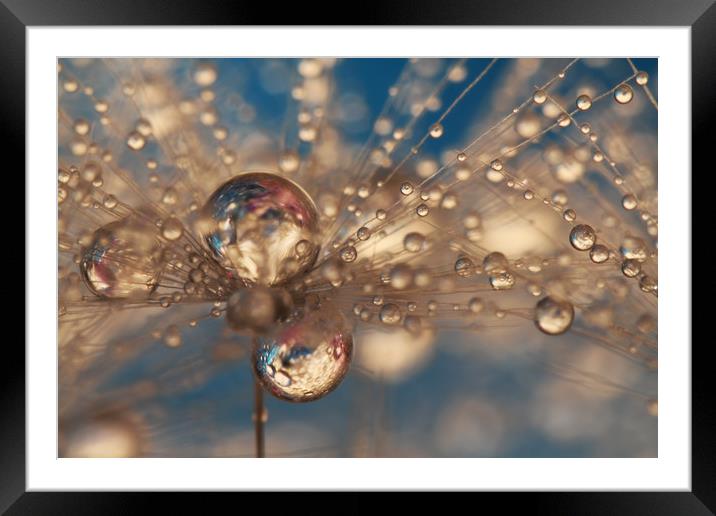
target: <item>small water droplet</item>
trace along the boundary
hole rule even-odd
[[[400,187],[400,190],[401,194],[407,196],[413,193],[414,189],[413,185],[409,182],[403,182]]]
[[[629,85],[625,84],[620,84],[614,91],[614,98],[617,103],[622,104],[626,104],[630,102],[633,98],[633,90]]]
[[[444,129],[442,125],[438,123],[437,123],[430,127],[430,136],[433,138],[439,138],[443,135],[444,131]]]
[[[547,296],[538,302],[535,309],[535,323],[538,329],[544,333],[550,335],[557,335],[565,333],[571,326],[574,319],[574,309],[570,302],[560,300]]]
[[[586,251],[592,248],[596,242],[596,234],[594,230],[591,226],[584,224],[578,224],[570,231],[569,239],[572,246],[579,251]]]
[[[381,309],[379,315],[380,320],[385,324],[391,325],[398,324],[401,318],[401,312],[399,307],[395,304],[391,303],[386,303]]]
[[[576,101],[576,106],[580,111],[585,111],[591,108],[592,104],[592,100],[589,95],[583,94],[578,97]]]
[[[132,131],[127,138],[127,146],[134,151],[138,151],[144,148],[146,141],[145,137],[137,131]]]
[[[350,245],[347,245],[340,250],[339,254],[342,261],[348,263],[355,261],[357,257],[357,251],[355,247]]]

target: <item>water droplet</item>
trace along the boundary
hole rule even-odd
[[[218,76],[216,68],[210,63],[200,63],[194,70],[193,74],[193,78],[196,84],[203,87],[209,86],[215,82]]]
[[[580,111],[585,111],[591,108],[592,104],[592,100],[589,95],[583,94],[578,97],[576,101],[576,106]]]
[[[378,220],[385,220],[387,216],[387,212],[383,209],[377,209],[375,215]]]
[[[483,260],[483,269],[486,273],[501,272],[507,271],[509,264],[508,260],[503,253],[497,252],[492,252],[485,256]]]
[[[69,93],[74,93],[79,90],[79,86],[78,82],[72,79],[68,79],[63,82],[63,90]]]
[[[642,291],[646,292],[650,292],[657,293],[658,291],[658,285],[655,279],[648,275],[643,275],[639,281],[639,286]]]
[[[553,192],[551,199],[553,203],[560,206],[565,206],[568,202],[568,198],[567,193],[563,190],[557,190]]]
[[[403,243],[405,250],[412,253],[416,253],[422,250],[425,242],[425,237],[420,233],[416,232],[412,232],[407,234],[404,238]]]
[[[357,232],[356,233],[357,238],[362,241],[368,240],[371,236],[371,232],[369,228],[364,226],[360,228],[359,228]]]
[[[401,312],[399,307],[395,304],[391,303],[386,303],[381,309],[379,315],[380,320],[385,324],[391,325],[398,324],[401,319]]]
[[[474,264],[472,260],[468,257],[463,256],[457,259],[454,265],[454,269],[457,275],[461,277],[467,277],[471,276],[474,272]]]
[[[492,161],[490,165],[491,169],[497,171],[501,171],[503,168],[503,163],[500,159],[496,159]]]
[[[279,163],[278,164],[281,171],[288,173],[292,173],[298,170],[300,163],[300,157],[298,153],[294,150],[287,150],[282,153],[279,159]]]
[[[409,288],[413,282],[413,270],[408,264],[399,263],[392,267],[389,274],[389,280],[391,287],[397,290],[403,290]]]
[[[162,223],[162,236],[168,240],[173,241],[177,240],[183,235],[184,229],[182,224],[176,217],[170,217]]]
[[[626,259],[622,262],[622,266],[621,268],[624,276],[631,278],[636,277],[641,271],[641,265],[638,260],[632,259]]]
[[[462,162],[466,161],[467,157],[466,153],[462,152],[461,152],[457,154],[457,161]]]
[[[633,90],[629,85],[625,84],[620,84],[614,91],[614,98],[618,104],[626,104],[630,102],[633,98]]]
[[[547,95],[545,91],[541,89],[539,89],[534,92],[533,97],[533,101],[537,104],[543,104],[547,99]]]
[[[414,189],[413,185],[409,182],[403,182],[400,187],[400,190],[401,194],[407,196],[413,193]]]
[[[643,239],[636,237],[628,236],[624,238],[620,247],[620,252],[625,258],[640,261],[645,261],[648,256],[648,252],[647,245]]]
[[[444,131],[444,129],[442,125],[438,123],[437,123],[430,127],[430,136],[433,138],[439,138],[443,135]]]
[[[648,83],[649,77],[647,72],[643,71],[639,71],[635,76],[635,80],[638,85],[645,85]]]
[[[584,224],[578,224],[572,228],[569,237],[571,245],[577,250],[582,251],[586,251],[592,248],[596,242],[596,234],[594,230],[591,226]]]
[[[558,125],[561,127],[568,127],[571,123],[571,118],[566,114],[564,113],[558,116]]]
[[[565,221],[569,222],[573,222],[576,218],[577,215],[574,209],[565,209],[563,213],[563,217]]]
[[[234,177],[215,190],[201,210],[201,216],[197,227],[207,247],[225,267],[244,280],[269,285],[280,283],[311,266],[314,262],[319,248],[313,243],[317,232],[318,216],[317,209],[306,193],[298,185],[287,179],[270,173],[246,173]],[[297,267],[285,267],[289,259],[297,261]],[[302,240],[309,243],[299,245]]]
[[[81,176],[83,180],[92,183],[96,181],[102,177],[102,170],[101,166],[97,163],[92,161],[88,161],[85,165],[82,171]]]
[[[507,272],[497,272],[489,275],[489,282],[491,286],[495,290],[506,290],[510,289],[514,286],[515,282],[515,278],[511,273]]]
[[[182,337],[181,333],[179,329],[176,325],[170,325],[165,331],[163,335],[163,343],[169,347],[177,347],[181,345],[182,341]]]
[[[622,205],[624,209],[629,211],[633,210],[637,207],[638,203],[637,198],[632,194],[626,194],[622,199]]]
[[[83,246],[80,268],[87,287],[96,295],[109,298],[147,298],[156,287],[161,270],[158,264],[151,258],[159,252],[160,245],[153,227],[135,219],[123,219],[104,226],[93,233],[87,246]]]
[[[336,388],[348,373],[353,351],[353,338],[345,318],[337,312],[329,309],[321,309],[294,318],[278,328],[273,336],[259,339],[252,352],[252,362],[255,375],[265,388],[274,396],[291,402],[306,402],[321,398]]]
[[[442,199],[440,205],[441,208],[447,210],[451,210],[458,206],[458,199],[456,195],[452,194],[445,194]]]
[[[145,137],[137,131],[133,131],[128,134],[127,140],[127,146],[134,151],[138,151],[144,148],[146,141]]]
[[[416,214],[421,217],[426,217],[429,213],[429,209],[427,205],[423,203],[422,203],[416,207]]]
[[[535,323],[538,329],[544,333],[550,335],[557,335],[565,333],[571,326],[574,319],[574,309],[570,302],[560,300],[547,296],[539,301],[536,305],[535,312]]]
[[[481,298],[476,297],[472,297],[468,302],[468,308],[471,312],[476,314],[481,312],[484,308],[484,303]]]
[[[94,107],[96,112],[100,113],[104,113],[108,112],[109,108],[109,104],[105,101],[103,100],[99,100],[95,103]]]
[[[515,122],[515,129],[519,136],[526,139],[535,137],[539,132],[541,128],[541,122],[539,116],[531,111],[527,111],[518,116]]]
[[[108,209],[112,209],[116,207],[118,203],[117,199],[114,195],[110,194],[106,194],[103,200],[103,203],[104,207]]]
[[[355,247],[350,245],[347,245],[340,250],[339,254],[342,261],[348,263],[355,261],[357,257],[357,251]]]
[[[73,128],[76,133],[81,136],[85,136],[89,133],[90,129],[90,125],[88,121],[81,118],[74,121]]]
[[[138,133],[145,137],[151,136],[152,132],[152,127],[149,121],[145,119],[139,119],[136,124],[135,128]]]
[[[606,246],[599,244],[595,244],[590,250],[589,256],[593,263],[603,263],[607,261],[609,257],[609,250]]]

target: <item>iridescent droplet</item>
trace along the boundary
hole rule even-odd
[[[204,242],[215,258],[234,274],[247,281],[270,285],[278,284],[294,276],[312,265],[318,253],[318,246],[313,243],[316,238],[318,219],[317,209],[308,195],[298,185],[287,179],[270,173],[249,173],[236,176],[222,185],[211,195],[202,209],[197,228],[201,234]],[[289,260],[297,260],[297,267],[285,267]]]
[[[259,339],[253,349],[252,360],[255,376],[270,393],[278,398],[294,402],[306,402],[321,398],[336,388],[348,373],[353,353],[353,339],[347,322],[341,314],[328,308],[323,308],[294,318],[278,328],[274,335]]]

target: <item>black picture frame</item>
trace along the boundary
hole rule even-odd
[[[28,26],[95,25],[277,25],[298,23],[337,25],[607,25],[690,26],[692,41],[692,162],[706,164],[706,156],[711,155],[716,85],[716,7],[713,0],[492,0],[468,0],[363,2],[331,20],[322,20],[316,5],[307,10],[307,3],[228,3],[214,0],[0,0],[0,52],[2,56],[0,83],[3,139],[6,157],[16,157],[14,178],[18,181],[24,168],[25,114],[25,30]],[[488,494],[505,509],[524,506],[537,513],[564,514],[699,515],[716,513],[716,444],[714,417],[716,404],[710,398],[715,386],[711,363],[706,356],[713,339],[702,339],[692,347],[692,490],[688,492],[623,492]],[[45,514],[126,513],[145,506],[147,493],[87,493],[25,492],[25,354],[17,339],[5,338],[1,363],[4,371],[0,378],[0,509],[10,514]],[[699,174],[699,191],[713,191],[713,166]],[[709,303],[693,303],[692,320],[708,320]],[[692,235],[707,231],[705,219],[694,216]],[[368,504],[349,504],[352,511],[371,510]],[[715,279],[707,279],[703,289],[713,291]],[[690,259],[690,250],[685,250],[685,259]],[[689,342],[667,344],[689,346]],[[692,264],[698,272],[698,260]]]

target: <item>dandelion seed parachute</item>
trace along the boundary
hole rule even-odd
[[[463,443],[452,447],[426,430],[418,442],[404,428],[424,428],[412,418],[426,407],[452,418],[467,406],[501,424],[514,412],[525,415],[510,426],[525,425],[549,440],[569,445],[582,438],[609,456],[653,453],[654,420],[637,419],[634,402],[646,417],[656,414],[658,247],[655,117],[658,74],[628,60],[405,60],[386,81],[384,107],[345,87],[352,71],[370,63],[327,59],[232,61],[75,59],[60,61],[59,279],[61,455],[101,455],[117,441],[119,454],[222,456],[237,446],[204,438],[243,432],[253,409],[245,405],[254,377],[276,398],[293,401],[322,400],[300,424],[325,426],[343,417],[356,434],[338,448],[348,454],[440,454],[449,449],[510,455],[509,440],[487,444],[463,433],[474,426],[470,417],[450,435]],[[139,448],[114,425],[93,426],[92,407],[122,405],[151,429],[151,439],[137,429]],[[497,409],[496,393],[475,385],[474,378],[534,378],[522,393],[499,390],[510,410]],[[607,447],[615,435],[629,435],[620,420],[639,427],[646,443],[620,442],[617,452]],[[370,431],[389,405],[396,424],[386,442]],[[283,95],[287,106],[278,126],[261,113]],[[342,384],[359,409],[348,411],[328,394]],[[585,407],[602,416],[603,429],[579,418]],[[287,418],[292,406],[268,400],[270,413]],[[401,404],[379,402],[386,381]],[[355,381],[344,382],[356,347]],[[451,363],[450,374],[431,363]],[[412,453],[399,448],[402,441],[413,443]]]

